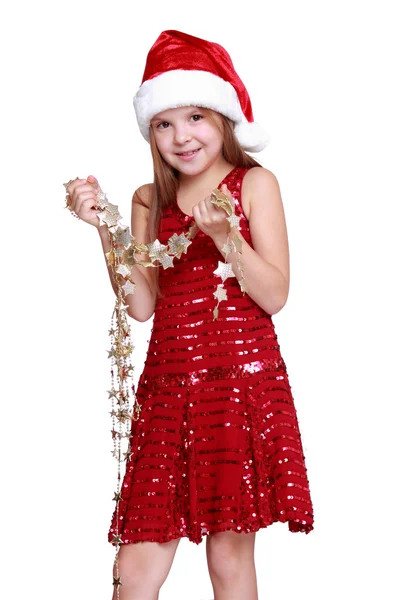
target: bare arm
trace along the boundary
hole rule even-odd
[[[248,289],[247,293],[254,301],[270,315],[275,314],[281,310],[287,301],[289,291],[290,279],[289,251],[285,216],[278,182],[273,173],[264,168],[254,167],[246,173],[243,183],[242,194],[248,195],[250,208],[249,219],[251,238],[254,249],[245,241],[242,235],[238,232],[239,236],[242,240],[242,259],[244,276]],[[237,263],[237,255],[234,251],[228,255],[227,260],[232,263],[232,269],[237,277],[241,278]],[[222,249],[226,241],[226,235],[214,238],[214,242],[224,257]]]
[[[155,293],[152,291],[149,278],[149,272],[151,267],[146,268],[140,265],[134,265],[131,269],[131,279],[136,285],[134,294],[128,294],[124,298],[129,316],[138,321],[142,322],[146,321],[153,315],[156,301]],[[150,186],[143,186],[135,192],[132,201],[131,232],[138,243],[147,243],[152,240],[146,240],[148,216],[149,210],[141,205],[137,202],[138,192],[142,195],[150,193]],[[108,253],[111,248],[109,239],[107,226],[104,225],[98,228],[104,254]],[[108,264],[107,258],[105,257],[107,267],[112,287],[115,294],[117,294],[117,289],[112,269]],[[136,255],[139,260],[143,260],[150,261],[148,255],[142,254]]]

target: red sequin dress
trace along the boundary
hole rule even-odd
[[[174,259],[174,268],[159,269],[159,281],[164,297],[157,302],[146,361],[135,393],[142,408],[139,420],[132,423],[131,458],[127,461],[119,505],[119,532],[122,544],[143,541],[165,542],[185,536],[198,545],[205,534],[222,531],[254,532],[277,521],[287,522],[290,531],[309,533],[313,528],[313,511],[298,421],[287,373],[271,317],[246,294],[242,294],[236,276],[225,280],[228,299],[220,302],[218,318],[213,322],[214,292],[221,279],[212,273],[224,259],[210,237],[200,230],[181,259]],[[173,233],[181,233],[195,223],[193,217],[184,214],[175,203],[163,211],[158,238],[165,245]],[[241,184],[247,169],[234,168],[221,183],[226,183],[235,201],[235,213],[242,216],[238,230],[251,246],[249,224],[241,206]],[[110,543],[116,532],[116,510],[113,515],[108,537]]]

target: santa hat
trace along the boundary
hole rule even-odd
[[[242,148],[251,152],[258,152],[264,149],[269,140],[268,134],[254,121],[251,103],[246,88],[234,69],[230,56],[221,45],[174,30],[169,30],[161,33],[148,54],[141,86],[135,96],[133,101],[139,127],[144,138],[149,141],[149,130],[152,117],[162,111],[172,108],[184,106],[196,106],[210,108],[226,116],[233,121],[235,134]]]

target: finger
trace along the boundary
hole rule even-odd
[[[83,200],[82,204],[81,204],[79,209],[76,210],[77,214],[81,213],[83,215],[87,214],[95,209],[97,209],[97,198],[89,198],[84,200]]]
[[[204,199],[205,209],[206,213],[205,213],[212,221],[220,212],[220,208],[210,201],[212,200],[212,196],[208,196],[208,197]]]
[[[73,191],[73,195],[78,196],[82,193],[89,191],[93,192],[94,189],[93,184],[87,183],[85,183],[80,186],[76,186]]]
[[[92,175],[89,175],[87,179],[87,182],[93,186],[96,189],[100,191],[102,191],[101,190],[100,186],[96,177]]]
[[[79,198],[82,194],[87,193],[94,194],[94,190],[92,185],[86,183],[79,186],[75,186],[69,193],[70,202],[70,206],[72,206],[76,213],[77,203],[79,203]]]
[[[69,185],[66,191],[71,196],[73,195],[77,187],[81,186],[86,184],[86,179],[76,179]]]
[[[207,210],[206,199],[203,199],[196,205],[192,208],[197,208],[199,212],[199,214],[204,220],[204,218],[207,214],[208,211]]]
[[[97,198],[95,194],[94,195],[93,190],[87,191],[89,192],[79,194],[75,201],[73,209],[75,212],[79,213],[82,208],[83,204],[89,200],[95,204],[97,204]]]
[[[230,195],[230,192],[226,184],[224,184],[221,186],[221,190],[224,194],[229,195]]]

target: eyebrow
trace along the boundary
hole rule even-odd
[[[150,121],[150,123],[154,123],[158,121],[163,122],[167,120],[165,119],[163,119],[159,117],[153,117]]]
[[[203,107],[193,106],[194,105],[190,105],[185,107],[183,107],[187,109],[187,112],[188,114],[192,112],[201,111]],[[168,119],[159,117],[153,117],[150,121],[150,123],[163,122],[167,121],[168,122],[169,122]]]

